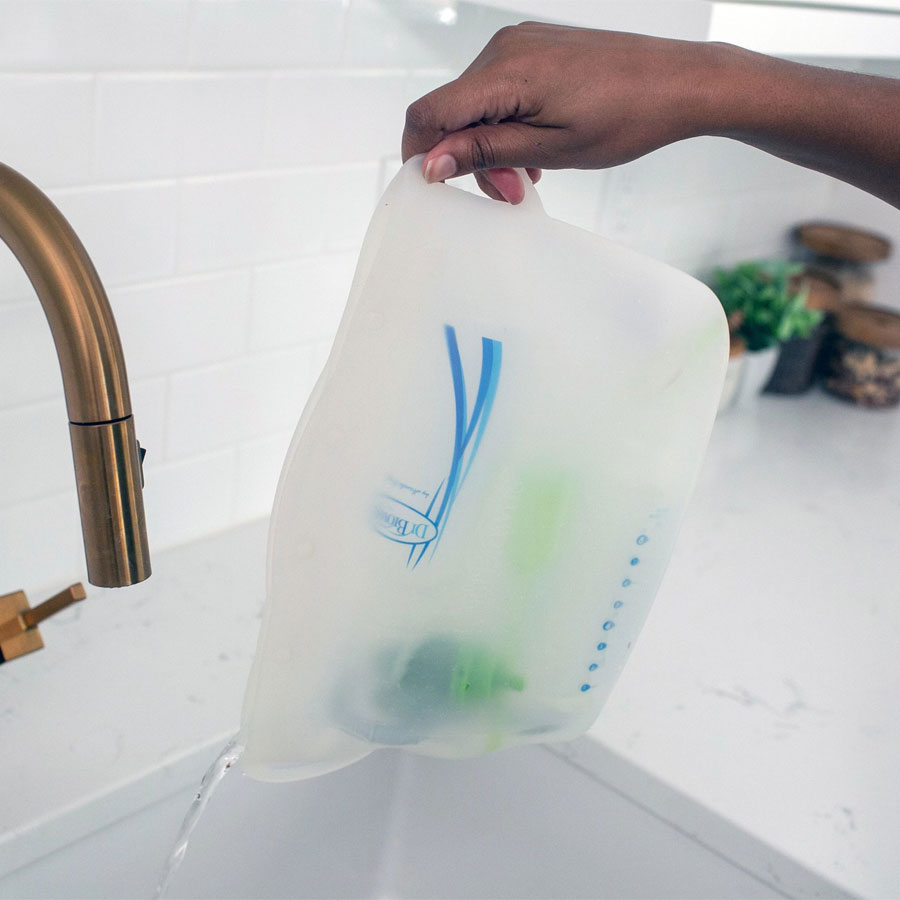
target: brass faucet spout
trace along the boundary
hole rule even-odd
[[[115,321],[104,289],[92,263],[78,237],[56,207],[35,185],[7,166],[0,164],[0,238],[8,245],[28,275],[42,305],[52,333],[60,365],[68,413],[89,581],[96,585],[110,587],[130,585],[145,580],[151,573],[144,515],[140,451],[135,436],[124,358]]]

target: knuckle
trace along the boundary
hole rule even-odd
[[[423,97],[410,104],[406,111],[405,124],[407,131],[411,133],[418,133],[427,130],[431,125],[433,121],[433,108],[431,103],[427,97]]]
[[[494,34],[489,43],[495,46],[501,46],[515,40],[519,29],[518,25],[508,25],[501,28]]]
[[[472,134],[471,138],[470,153],[473,170],[489,169],[495,167],[496,161],[496,154],[491,142],[485,134],[476,130]]]

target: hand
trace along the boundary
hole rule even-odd
[[[424,177],[431,182],[473,172],[483,190],[493,198],[519,203],[525,188],[510,167],[524,167],[535,181],[543,168],[602,168],[622,164],[675,141],[699,135],[715,135],[738,140],[784,159],[846,181],[900,208],[900,80],[841,72],[777,59],[725,44],[685,42],[630,34],[530,23],[499,30],[462,76],[410,105],[402,142],[403,159],[424,152]]]
[[[426,153],[424,168],[426,179],[436,181],[473,172],[481,187],[492,198],[521,203],[525,190],[510,167],[524,167],[535,182],[542,168],[601,168],[627,162],[668,143],[699,133],[711,81],[710,67],[719,46],[528,22],[500,30],[459,78],[416,101],[408,109],[402,144],[403,161],[418,153]]]

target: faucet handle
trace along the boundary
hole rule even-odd
[[[40,649],[44,646],[42,638],[37,627],[40,622],[75,602],[85,599],[86,593],[82,583],[75,583],[34,608],[30,608],[25,592],[20,590],[12,593],[0,596],[0,664]]]

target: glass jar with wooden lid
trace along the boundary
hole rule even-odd
[[[827,356],[825,386],[829,392],[862,406],[871,407],[887,407],[897,405],[900,400],[900,313],[874,306],[850,305],[843,308],[835,317],[834,330]]]

